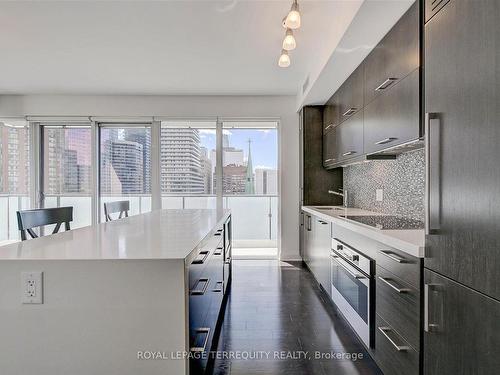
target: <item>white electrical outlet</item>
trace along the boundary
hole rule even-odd
[[[29,272],[22,272],[21,275],[22,299],[23,304],[43,304],[43,271],[31,271]]]
[[[376,189],[376,201],[383,201],[383,189]]]

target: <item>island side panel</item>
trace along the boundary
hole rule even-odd
[[[61,374],[84,375],[92,374],[127,375],[187,374],[187,361],[183,359],[137,359],[141,352],[161,352],[168,356],[173,352],[183,352],[186,347],[186,317],[184,260],[63,260],[43,261],[31,260],[2,260],[0,267],[0,374],[29,374],[46,375]],[[44,304],[22,304],[21,271],[44,271]]]

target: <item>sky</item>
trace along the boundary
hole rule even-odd
[[[277,136],[277,129],[225,129],[224,134],[229,134],[229,146],[244,150],[245,160],[248,155],[248,139],[252,139],[251,147],[252,157],[252,161],[254,168],[264,167],[277,169],[277,153],[278,149]],[[215,130],[205,130],[200,133],[203,146],[210,150],[215,149],[216,141],[215,134]]]

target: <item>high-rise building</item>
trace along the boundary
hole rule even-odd
[[[277,174],[277,169],[261,168],[255,168],[255,194],[262,195],[277,195],[278,191]]]
[[[204,183],[204,192],[207,194],[212,194],[214,193],[212,189],[212,163],[208,156],[208,151],[206,147],[201,147],[201,167]]]
[[[135,142],[142,145],[142,149],[143,179],[143,193],[151,193],[151,157],[150,159],[151,151],[151,132],[149,129],[139,128],[128,128],[123,130],[124,134],[124,140]]]
[[[5,194],[28,195],[29,191],[29,131],[28,127],[21,127],[8,126],[0,121],[0,192]]]
[[[224,167],[223,174],[223,190],[225,194],[244,194],[245,192],[247,167],[242,165],[236,165],[232,164]],[[216,181],[214,177],[214,190],[216,185]]]
[[[203,194],[208,193],[206,183],[206,178],[203,172],[206,166],[206,162],[202,160],[200,135],[198,129],[188,128],[175,128],[163,127],[161,130],[161,192],[166,193]]]
[[[116,140],[111,143],[111,164],[114,172],[120,181],[121,188],[118,192],[116,189],[111,189],[110,193],[137,194],[144,193],[144,184],[143,147],[140,143],[123,140]]]

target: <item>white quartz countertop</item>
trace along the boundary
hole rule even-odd
[[[221,224],[230,214],[229,210],[194,209],[182,210],[172,210],[164,209],[151,212],[96,225],[81,228],[48,236],[7,245],[0,247],[0,260],[13,259],[66,260],[135,259],[184,259],[207,237],[216,226]]]
[[[332,222],[352,231],[384,244],[405,252],[416,257],[424,258],[425,242],[425,231],[420,229],[412,230],[382,230],[341,217],[340,215],[354,216],[355,215],[382,215],[384,214],[364,210],[356,208],[344,208],[340,206],[330,207],[332,209],[319,209],[320,206],[303,206],[302,210],[318,217],[326,221]]]

